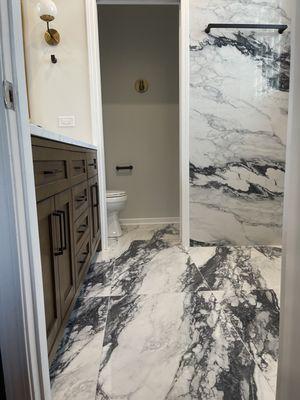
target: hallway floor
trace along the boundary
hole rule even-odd
[[[174,226],[127,227],[124,235],[90,268],[56,357],[51,367],[52,391],[54,400],[169,400],[182,399],[275,400],[277,359],[278,355],[280,272],[281,258],[281,249],[276,247],[192,247],[188,253],[178,245],[178,232]]]

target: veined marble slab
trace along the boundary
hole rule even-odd
[[[262,246],[253,247],[245,246],[194,247],[187,252],[177,244],[178,233],[174,226],[166,226],[152,231],[141,227],[127,230],[122,240],[111,249],[111,257],[106,253],[106,260],[100,259],[90,268],[55,359],[51,367],[53,400],[79,399],[84,400],[149,400],[199,400],[229,399],[234,400],[275,400],[279,334],[279,307],[281,248]]]
[[[100,359],[108,306],[108,298],[104,297],[86,298],[80,296],[72,313],[59,348],[50,369],[52,398],[56,400],[89,400],[94,399]]]
[[[263,290],[270,289],[274,290],[279,302],[280,296],[281,264],[281,248],[264,246],[257,247],[237,246],[239,247],[221,246],[216,247],[195,247],[190,249],[191,261],[195,263],[211,290],[215,291],[220,290],[231,294],[235,292],[249,292],[253,290],[259,289]]]
[[[212,292],[183,293],[152,295],[130,296],[112,298],[108,318],[98,382],[96,400],[118,399],[147,400],[201,399],[206,400],[227,399],[265,399],[274,400],[275,396],[267,381],[230,322],[228,321],[219,301]]]
[[[203,32],[209,22],[252,23],[290,23],[289,12],[289,0],[248,1],[236,0],[228,3],[221,0],[190,0],[191,25],[190,40],[190,212],[191,239],[195,242],[205,242],[213,244],[234,244],[238,245],[255,244],[275,245],[281,243],[282,210],[288,102],[290,49],[290,37],[289,32],[279,35],[277,31],[222,29],[212,29],[210,35]]]
[[[233,247],[223,246],[221,247],[195,247],[190,249],[191,259],[196,265],[212,291],[217,295],[223,310],[228,319],[232,324],[266,378],[273,391],[276,391],[277,366],[279,350],[279,310],[281,266],[281,248],[264,246],[258,247]]]

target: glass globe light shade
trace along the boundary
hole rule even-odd
[[[40,0],[37,4],[37,6],[36,6],[39,17],[43,20],[47,21],[51,21],[56,17],[57,13],[57,8],[55,4],[52,0]]]

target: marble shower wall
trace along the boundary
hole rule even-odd
[[[190,83],[190,212],[191,240],[193,244],[209,243],[214,244],[257,244],[272,245],[281,243],[282,214],[288,103],[290,52],[290,36],[288,31],[281,35],[276,31],[221,29],[213,29],[209,35],[203,32],[208,23],[218,22],[227,23],[285,23],[290,25],[289,0],[190,0],[190,68],[191,72]]]

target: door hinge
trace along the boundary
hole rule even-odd
[[[14,97],[14,91],[13,84],[10,82],[6,80],[4,80],[3,83],[3,94],[5,107],[10,110],[15,110]]]

